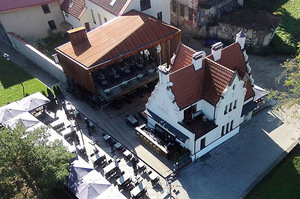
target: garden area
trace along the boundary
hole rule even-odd
[[[0,59],[0,97],[1,95],[0,102],[0,107],[8,103],[18,100],[22,99],[25,95],[32,94],[36,92],[42,92],[42,91],[46,92],[47,88],[46,86],[37,79],[33,77],[29,74],[27,73],[11,61],[8,61],[1,56]]]
[[[275,31],[275,35],[273,39],[270,44],[270,49],[275,53],[293,55],[296,53],[298,44],[300,41],[300,11],[299,13],[300,5],[300,1],[296,0],[248,0],[243,3],[245,8],[257,9],[266,11],[280,17],[281,21],[278,27]]]
[[[300,188],[299,190],[300,184],[300,145],[298,144],[269,174],[247,195],[246,199],[269,198],[276,199],[276,198],[280,199],[283,198],[290,199],[294,199],[299,198],[300,194]]]

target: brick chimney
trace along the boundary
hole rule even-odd
[[[221,54],[223,45],[222,42],[219,42],[217,43],[213,45],[212,45],[211,50],[212,56],[213,54],[214,61],[217,61],[221,59]]]
[[[196,71],[202,68],[202,63],[203,59],[206,55],[207,54],[203,51],[198,51],[200,52],[196,52],[193,56],[192,62],[193,62],[194,67],[195,71]]]
[[[238,42],[239,43],[242,50],[244,50],[245,43],[246,39],[246,35],[243,30],[243,29],[238,33],[236,35],[236,42]]]
[[[79,44],[85,41],[88,41],[87,34],[85,27],[81,27],[67,31],[68,35],[69,38],[73,47],[74,47]]]

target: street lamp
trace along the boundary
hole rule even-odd
[[[171,170],[168,171],[172,171],[172,173],[168,176],[167,176],[165,180],[166,180],[166,186],[169,186],[169,196],[170,196],[169,198],[171,199],[172,197],[172,183],[175,179],[176,175],[175,173],[176,169],[174,164],[174,168],[173,171]]]
[[[21,85],[23,90],[23,97],[25,94],[25,89],[23,84],[19,77],[18,73],[19,72],[15,71],[14,67],[12,67]],[[10,57],[9,54],[5,53],[3,53],[3,57],[8,61],[10,61]]]

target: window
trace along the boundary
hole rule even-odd
[[[50,20],[52,21],[48,21],[48,24],[51,30],[56,30],[57,28],[54,20]]]
[[[91,8],[91,12],[93,23],[96,24],[96,22],[93,10]]]
[[[237,104],[237,100],[234,101],[234,105],[233,109],[236,109]]]
[[[224,132],[225,128],[225,124],[224,126],[223,124],[221,132],[221,136],[225,135],[225,130]]]
[[[229,112],[232,111],[232,103],[231,101],[229,108]]]
[[[104,18],[104,23],[106,23],[107,22],[107,18],[105,16]]]
[[[226,126],[226,132],[227,134],[230,130],[229,129],[229,123],[227,123]]]
[[[232,119],[230,126],[230,130],[233,130],[233,121]]]
[[[228,105],[225,106],[224,115],[228,113],[227,112]]]
[[[189,14],[188,12],[189,15],[188,16],[190,21],[193,21],[193,9],[189,8],[188,9]]]
[[[140,3],[141,11],[151,8],[151,5],[150,0],[140,0]]]
[[[102,22],[100,14],[98,13],[99,24],[102,25]]]
[[[89,22],[88,22],[84,23],[84,24],[87,31],[88,33],[90,31],[90,27]]]
[[[162,12],[158,12],[160,13],[157,13],[157,18],[160,20],[162,20]]]
[[[180,4],[180,14],[183,18],[185,14],[184,13],[184,5],[182,4]]]
[[[205,138],[201,139],[200,151],[201,150],[205,148]]]
[[[68,17],[68,15],[69,14],[65,13],[65,16]]]
[[[235,88],[235,83],[233,86],[233,91]]]
[[[41,5],[41,6],[43,10],[44,14],[51,13],[50,9],[48,5],[49,4],[44,4],[46,5]]]

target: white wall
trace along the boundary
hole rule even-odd
[[[60,65],[57,64],[46,56],[30,45],[16,37],[11,35],[12,34],[8,34],[12,42],[15,49],[25,56],[34,63],[42,69],[58,80],[63,83],[66,83],[66,77]]]
[[[238,75],[236,75],[231,85],[227,87],[225,93],[224,91],[223,96],[224,98],[220,100],[216,107],[216,118],[215,123],[219,126],[221,127],[231,121],[234,120],[234,124],[233,129],[241,123],[241,115],[242,109],[244,102],[244,97],[246,93],[246,88],[244,88],[244,82],[241,80],[239,80]],[[227,104],[227,110],[229,109],[230,104],[231,102],[233,107],[235,99],[237,102],[236,108],[231,111],[227,111],[227,113],[228,114],[224,114],[224,111]],[[233,88],[235,84],[235,89],[233,89]]]
[[[162,12],[162,21],[164,21],[166,23],[170,24],[170,0],[151,0],[151,8],[141,11],[140,2],[140,0],[133,0],[130,4],[125,11],[125,13],[133,9],[139,11],[157,18],[157,13]]]
[[[77,28],[82,26],[79,19],[78,19],[67,13],[67,16],[66,14],[63,10],[64,17],[65,15],[65,20],[73,26],[73,28]]]
[[[86,0],[86,4],[87,8],[86,12],[90,17],[91,20],[90,25],[91,29],[92,29],[101,25],[98,16],[98,12],[100,15],[100,19],[101,17],[102,24],[104,24],[104,17],[109,21],[117,17],[115,16],[109,12],[103,9],[99,6],[93,3],[88,0]],[[92,21],[91,13],[91,9],[93,10],[95,18],[96,23],[95,25]]]
[[[7,32],[12,32],[26,40],[26,41],[31,42],[35,41],[40,38],[48,36],[48,32],[50,29],[48,23],[49,20],[54,20],[57,28],[56,32],[61,31],[65,31],[60,25],[64,20],[64,18],[58,2],[54,2],[49,4],[48,3],[51,13],[45,14],[44,13],[41,6],[31,7],[4,13],[0,13],[0,20]]]

